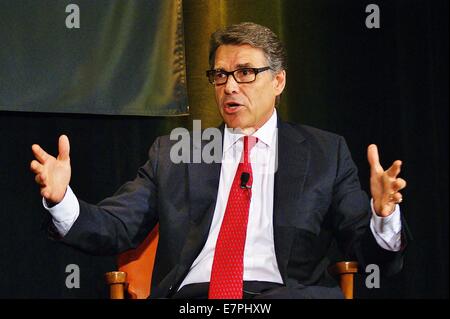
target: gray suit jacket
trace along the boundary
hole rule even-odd
[[[370,213],[369,201],[365,192],[361,190],[356,168],[343,138],[334,134],[306,126],[292,124],[278,120],[278,169],[275,176],[274,211],[273,216],[275,253],[279,269],[286,286],[294,289],[305,286],[326,286],[331,284],[326,269],[329,264],[330,247],[335,242],[340,249],[340,257],[348,259],[357,259],[363,263],[376,263],[392,274],[402,267],[402,253],[387,252],[377,245],[369,229]],[[116,254],[137,246],[154,226],[159,222],[160,235],[152,282],[152,297],[164,298],[169,297],[176,291],[206,242],[214,211],[217,195],[221,164],[175,164],[170,161],[170,149],[175,142],[164,136],[156,139],[149,152],[149,161],[139,169],[136,179],[123,185],[114,196],[104,200],[97,205],[91,205],[80,200],[80,215],[67,235],[63,238],[63,242],[92,254]]]

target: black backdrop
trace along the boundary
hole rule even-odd
[[[381,289],[369,291],[358,289],[360,297],[405,298],[448,298],[448,6],[448,1],[377,1],[382,11],[381,29],[369,31],[363,27],[365,2],[359,1],[338,2],[334,1],[284,1],[283,32],[289,55],[288,85],[280,112],[286,118],[327,129],[345,136],[358,166],[363,187],[368,190],[368,167],[365,156],[368,143],[378,143],[382,162],[386,166],[396,159],[404,160],[402,175],[408,182],[402,207],[414,237],[407,251],[404,271],[389,281],[383,280]],[[172,127],[183,125],[189,127],[193,116],[182,118],[158,118],[40,114],[0,112],[0,298],[95,298],[107,296],[102,274],[114,268],[114,258],[88,256],[47,239],[41,228],[42,215],[46,213],[42,208],[38,191],[28,167],[32,157],[30,148],[33,143],[39,143],[54,155],[58,135],[65,132],[70,137],[73,174],[71,185],[78,196],[89,202],[96,202],[114,192],[123,182],[134,177],[137,168],[145,161],[147,149],[157,135],[169,133]],[[197,35],[192,31],[198,17],[192,0],[184,3],[189,104],[193,113],[202,107],[192,89],[195,83],[203,74],[193,74],[196,49],[191,46]],[[81,288],[67,290],[65,267],[69,264],[78,264],[81,271]]]

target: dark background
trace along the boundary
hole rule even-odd
[[[225,1],[201,1],[188,0],[183,3],[184,11],[190,116],[175,118],[156,118],[8,112],[0,112],[0,298],[90,298],[107,297],[102,273],[115,268],[115,258],[90,256],[49,240],[40,225],[45,213],[29,164],[32,159],[31,144],[38,143],[51,153],[56,154],[57,137],[64,132],[71,140],[72,188],[78,197],[94,203],[111,194],[125,181],[134,178],[137,168],[145,162],[147,150],[156,136],[169,133],[172,127],[182,126],[191,127],[193,119],[202,119],[203,126],[220,124],[211,92],[203,72],[207,67],[207,35],[219,25],[248,20],[267,25],[279,33],[286,44],[289,57],[288,83],[279,112],[286,120],[305,123],[345,136],[358,167],[363,188],[368,191],[369,168],[366,158],[366,147],[371,143],[378,143],[382,164],[387,168],[395,159],[402,159],[404,163],[401,175],[408,183],[401,208],[408,222],[414,237],[407,250],[404,271],[388,280],[382,279],[381,288],[370,291],[362,289],[363,278],[359,281],[356,297],[379,298],[448,298],[448,24],[448,1],[296,1]],[[381,12],[381,29],[365,28],[365,6],[370,3],[379,4]],[[65,285],[65,266],[76,263],[81,269],[81,289],[67,289]]]

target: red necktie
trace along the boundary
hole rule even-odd
[[[224,216],[216,244],[211,274],[209,293],[209,299],[242,299],[243,295],[243,261],[249,210],[251,198],[251,186],[253,181],[251,164],[249,161],[249,153],[258,140],[254,137],[250,137],[245,136],[244,141],[243,160],[240,161],[230,191]],[[243,173],[249,177],[246,186],[241,185],[246,179],[241,177]]]

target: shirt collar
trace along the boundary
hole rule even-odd
[[[252,135],[268,146],[270,148],[274,143],[274,139],[275,133],[277,126],[277,112],[275,107],[273,113],[267,122],[260,128],[254,133]],[[227,152],[229,148],[231,148],[240,138],[244,136],[244,134],[240,133],[233,132],[233,130],[228,128],[225,123],[224,135],[224,139],[223,152]]]

